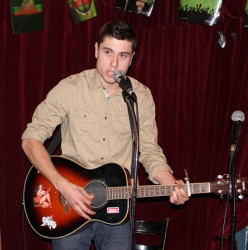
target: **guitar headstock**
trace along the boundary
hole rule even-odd
[[[226,175],[218,175],[217,177],[217,181],[215,182],[211,182],[211,192],[221,195],[231,194],[232,184],[228,174],[224,174]],[[242,199],[244,195],[248,194],[248,192],[247,188],[248,184],[247,177],[242,178],[238,177],[237,179],[236,177],[235,184],[236,193],[238,196],[238,198]]]

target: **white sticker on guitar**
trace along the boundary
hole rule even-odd
[[[119,212],[119,207],[108,207],[107,210],[107,214],[118,214]]]
[[[42,220],[43,224],[40,226],[48,226],[50,230],[53,229],[55,229],[57,225],[57,224],[53,219],[52,214],[51,216],[43,217],[42,216]]]

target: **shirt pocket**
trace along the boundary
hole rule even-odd
[[[76,135],[86,135],[90,136],[94,130],[96,125],[98,121],[99,114],[96,110],[83,108],[76,108],[71,112],[70,116],[70,120],[71,128],[75,134]]]

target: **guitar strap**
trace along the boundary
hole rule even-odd
[[[51,155],[52,155],[56,149],[59,145],[61,141],[61,129],[59,128],[55,134],[55,135],[48,147],[47,150],[50,156]]]

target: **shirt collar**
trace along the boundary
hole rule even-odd
[[[100,79],[100,75],[97,70],[98,69],[95,69],[94,74],[92,80],[94,82],[92,82],[94,90],[97,91],[98,89],[102,89],[104,88],[102,84],[101,83]],[[122,91],[121,88],[119,91],[114,94],[116,95],[121,95]]]
[[[94,90],[96,90],[100,88],[104,88],[103,87],[100,80],[100,76],[97,70],[95,68],[93,78],[92,77],[92,82]]]

